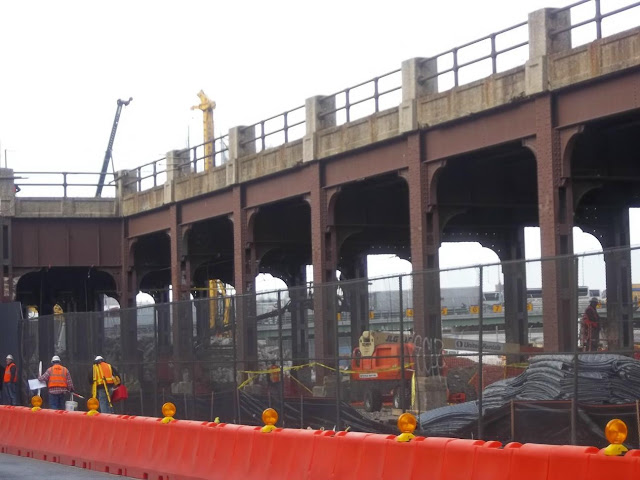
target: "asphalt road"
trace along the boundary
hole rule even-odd
[[[0,454],[0,480],[44,479],[51,480],[72,480],[76,479],[93,480],[102,480],[129,479],[132,477],[127,477],[100,473],[80,468],[64,466],[50,462],[36,460],[24,457],[20,457],[12,455]]]

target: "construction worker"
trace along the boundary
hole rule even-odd
[[[49,398],[49,408],[56,410],[64,410],[65,395],[74,391],[73,383],[68,369],[60,364],[60,356],[54,355],[51,360],[52,366],[47,369],[45,373],[38,378],[41,382],[47,383]]]
[[[102,356],[96,356],[94,360],[94,364],[89,378],[92,385],[92,397],[98,398],[100,406],[100,413],[114,413],[111,398],[112,392],[114,387],[120,384],[120,378],[117,370],[104,360]]]
[[[597,311],[597,307],[599,300],[594,296],[590,301],[589,305],[583,314],[581,322],[581,340],[584,351],[590,352],[594,352],[598,350],[600,331],[600,317]]]
[[[3,381],[4,404],[9,405],[17,405],[17,395],[18,373],[17,367],[14,361],[14,357],[10,354],[6,358],[6,364]]]

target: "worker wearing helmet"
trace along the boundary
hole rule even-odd
[[[99,399],[100,409],[100,413],[114,413],[111,398],[114,387],[120,384],[120,378],[116,369],[104,360],[102,356],[95,356],[92,372],[90,375],[90,381],[92,385],[92,397]]]
[[[72,379],[68,369],[61,365],[59,355],[54,355],[51,360],[52,366],[47,369],[38,379],[47,384],[49,397],[49,408],[56,410],[64,410],[65,395],[74,391]]]
[[[600,326],[600,317],[597,311],[597,306],[599,302],[598,298],[594,297],[590,300],[589,306],[586,308],[582,317],[581,326],[581,339],[584,350],[588,352],[597,351],[599,346]]]
[[[6,365],[3,378],[3,382],[4,404],[9,405],[17,405],[17,395],[18,373],[17,367],[14,361],[14,357],[10,354],[6,358]]]

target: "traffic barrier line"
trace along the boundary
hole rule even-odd
[[[431,437],[417,437],[409,442],[397,442],[395,436],[352,432],[319,431],[277,428],[269,433],[263,433],[260,427],[180,420],[165,424],[158,418],[117,415],[88,416],[81,412],[41,410],[36,412],[24,407],[0,406],[0,452],[7,453],[109,473],[150,480],[194,480],[203,479],[248,480],[269,478],[275,480],[315,480],[365,478],[387,479],[480,480],[600,480],[604,478],[638,478],[640,474],[640,450],[629,451],[624,457],[609,457],[594,447],[560,446],[512,443],[502,446],[499,442]]]

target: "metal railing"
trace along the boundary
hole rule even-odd
[[[305,132],[303,127],[306,123],[305,114],[305,104],[260,121],[252,125],[247,126],[245,130],[253,128],[255,133],[253,139],[248,139],[239,143],[242,148],[255,142],[255,152],[257,153],[273,147],[278,146],[303,137]]]
[[[556,37],[561,34],[567,32],[572,32],[572,46],[576,46],[574,40],[574,30],[593,24],[595,27],[595,39],[601,39],[603,35],[602,30],[603,21],[607,19],[640,6],[640,2],[636,2],[605,12],[602,11],[602,0],[582,0],[558,9],[554,12],[558,14],[569,10],[571,17],[574,17],[575,9],[593,3],[593,16],[587,18],[576,23],[570,22],[571,24],[565,27],[555,30],[551,33],[551,37]]]
[[[70,196],[77,197],[95,197],[97,187],[99,182],[100,173],[96,172],[51,172],[31,171],[29,172],[14,172],[14,183],[16,186],[16,192],[18,196],[35,196],[29,194],[33,189],[37,189],[40,193],[44,189],[44,195],[37,196],[50,197],[59,196],[60,188],[62,189],[62,197],[66,198]],[[114,173],[107,173],[105,176],[105,184],[103,188],[103,197],[115,197],[115,188]],[[71,189],[73,195],[68,195]]]
[[[321,118],[345,112],[342,118],[336,118],[336,125],[343,124],[370,114],[374,114],[381,111],[381,101],[384,97],[396,92],[400,92],[402,88],[401,75],[401,69],[397,69],[353,86],[327,96],[327,98],[334,98],[336,106],[334,109],[327,110],[320,115]],[[352,113],[353,107],[368,105],[368,109],[363,108],[359,115],[354,116]],[[391,84],[386,87],[386,83]]]
[[[130,186],[136,184],[136,188],[138,192],[164,184],[167,172],[167,163],[166,157],[144,164],[132,170],[136,173],[136,177],[124,182],[124,186]]]
[[[205,171],[208,156],[206,152],[207,146],[212,146],[212,166],[217,167],[227,163],[229,159],[229,136],[227,134],[216,138],[212,141],[203,143],[189,148],[189,155],[192,171],[196,173]]]
[[[499,68],[498,59],[504,55],[529,45],[528,34],[526,40],[510,43],[505,40],[507,46],[499,47],[502,37],[517,36],[519,30],[528,28],[528,22],[525,21],[457,47],[429,58],[423,59],[423,64],[435,60],[437,73],[420,79],[423,83],[433,79],[441,79],[443,75],[453,74],[453,83],[451,87],[440,89],[438,91],[446,90],[474,80],[506,70],[506,68]],[[460,71],[474,65],[482,75],[469,76],[464,82],[460,82]],[[490,63],[486,61],[490,61],[491,68],[488,75],[481,71],[481,62]],[[441,64],[446,63],[452,65],[448,68],[440,69]],[[528,51],[523,61],[517,64],[521,64],[528,59]],[[481,53],[474,52],[474,48],[481,51]]]

